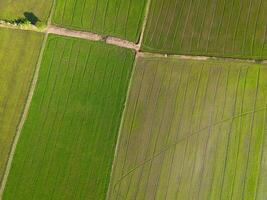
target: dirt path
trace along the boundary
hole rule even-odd
[[[140,48],[139,47],[137,44],[130,42],[126,40],[124,40],[117,38],[109,36],[107,38],[106,36],[105,42],[108,44],[110,44],[118,46],[125,48],[132,49],[136,51],[137,52],[138,52]]]
[[[267,60],[262,60],[260,61],[252,59],[248,59],[230,58],[221,57],[209,56],[200,56],[182,55],[171,55],[158,53],[142,52],[137,52],[138,56],[143,57],[150,57],[167,58],[173,58],[181,60],[193,60],[200,61],[211,60],[225,62],[242,62],[258,64],[267,64]]]
[[[50,25],[46,28],[45,32],[54,34],[64,36],[79,38],[95,41],[99,41],[103,40],[103,37],[100,35],[89,32],[80,31],[72,30],[55,26],[51,25]]]
[[[108,44],[110,44],[126,48],[136,50],[134,51],[139,51],[139,46],[134,43],[119,38],[97,34],[90,32],[74,30],[63,28],[51,25],[49,25],[45,31],[45,32],[63,36],[79,38],[85,39],[93,41],[103,41],[107,43]]]

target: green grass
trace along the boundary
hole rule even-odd
[[[267,66],[248,63],[209,61],[199,61],[181,60],[174,58],[161,58],[144,56],[138,58],[129,95],[119,141],[118,150],[111,179],[109,199],[191,199],[266,199],[267,176],[266,172],[267,160],[267,125],[266,121],[267,99]]]
[[[206,55],[224,57],[251,58],[260,59],[267,58],[267,54],[266,31],[267,23],[266,19],[267,15],[267,1],[261,0],[207,0],[152,0],[143,42],[142,49],[146,51],[159,52],[173,54]]]
[[[107,45],[101,42],[94,42],[51,35],[49,36],[42,63],[39,78],[27,119],[24,125],[14,158],[4,194],[4,200],[45,200],[50,199],[57,200],[90,199],[104,199],[106,195],[114,154],[117,135],[133,63],[134,55],[132,51],[114,46]]]
[[[43,37],[43,35],[41,34],[5,29],[0,29],[0,100],[0,181],[1,183],[6,166],[13,139],[16,133],[16,129],[20,120],[24,107],[37,61]]]
[[[57,25],[76,29],[89,31],[97,33],[106,35],[110,35],[129,40],[133,42],[137,42],[139,37],[143,21],[143,16],[147,0],[81,0],[57,0],[52,22]]]
[[[35,15],[42,21],[47,21],[52,4],[53,0],[1,0],[0,3],[0,19],[5,20],[13,20],[24,16],[24,12],[31,12]]]

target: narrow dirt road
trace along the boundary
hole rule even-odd
[[[129,41],[117,38],[114,37],[101,35],[90,32],[80,31],[63,28],[51,25],[50,25],[46,28],[45,32],[54,34],[64,36],[79,38],[95,41],[103,41],[107,43],[108,44],[110,44],[126,48],[136,50],[134,51],[139,51],[139,46],[134,43],[130,42]]]
[[[73,30],[68,29],[55,26],[51,25],[50,25],[46,28],[45,32],[54,34],[64,36],[79,38],[95,41],[98,41],[103,40],[103,37],[100,35],[89,32],[88,32]]]
[[[138,52],[140,48],[137,44],[130,42],[126,40],[124,40],[117,38],[109,36],[108,35],[105,40],[107,44],[110,44],[126,48],[131,49],[132,49]]]

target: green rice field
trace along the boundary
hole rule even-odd
[[[28,94],[31,82],[39,54],[40,48],[42,43],[43,35],[38,33],[29,33],[22,31],[13,31],[6,29],[0,29],[0,186],[4,173],[14,137],[15,137],[16,130],[20,120]]]
[[[91,42],[83,40],[50,35],[45,50],[38,81],[27,119],[24,125],[16,151],[3,197],[6,200],[33,200],[62,199],[66,200],[81,199],[104,199],[107,191],[120,121],[133,64],[134,56],[133,51],[107,45],[101,42]]]
[[[261,0],[46,0],[0,0],[0,200],[267,200],[267,1]]]
[[[133,78],[120,134],[118,149],[114,164],[108,199],[180,199],[260,199],[266,199],[267,171],[266,173],[267,161],[266,111],[267,107],[267,65],[233,62],[180,60],[176,58],[162,58],[150,56],[139,56]]]
[[[142,49],[146,51],[174,54],[204,55],[224,57],[267,59],[267,45],[266,41],[267,25],[267,1],[261,0],[171,0],[152,0],[149,12],[147,25],[146,27]]]
[[[137,42],[140,34],[143,21],[143,17],[147,0],[66,0],[57,0],[56,2],[55,11],[52,22],[57,25],[81,30],[85,30],[97,33],[106,35],[110,35],[129,40],[133,42]]]

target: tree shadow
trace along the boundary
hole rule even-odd
[[[25,18],[33,25],[36,25],[37,22],[40,22],[39,18],[32,12],[25,12],[23,13]]]

